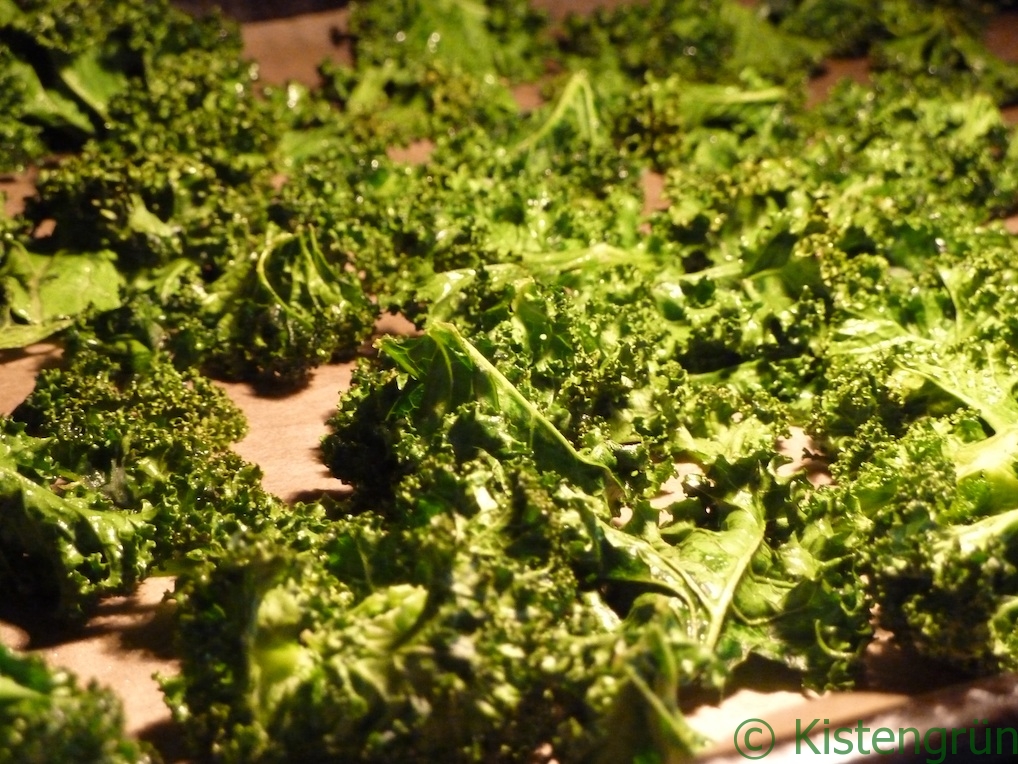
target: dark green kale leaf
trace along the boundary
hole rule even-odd
[[[211,279],[237,260],[245,258],[267,228],[267,200],[272,194],[271,179],[263,172],[245,184],[236,182],[193,154],[172,151],[119,157],[98,145],[91,145],[82,152],[40,172],[35,196],[28,200],[25,216],[34,222],[52,221],[51,246],[113,250],[120,270],[136,277],[183,257],[194,263]]]
[[[685,0],[681,2],[657,1],[644,4],[626,4],[611,10],[597,8],[589,15],[571,14],[567,17],[561,46],[572,69],[589,68],[595,73],[621,71],[632,81],[641,81],[647,72],[663,76],[674,73],[694,81],[712,80],[722,71],[733,44],[734,31],[721,17],[722,0]]]
[[[216,338],[207,345],[208,366],[231,377],[251,379],[270,386],[292,387],[304,384],[314,367],[353,353],[371,335],[376,310],[364,292],[359,278],[341,262],[329,261],[319,246],[313,228],[290,233],[270,229],[261,247],[246,259],[238,261],[206,287],[200,316]]]
[[[916,3],[895,0],[880,6],[881,23],[886,33],[879,36],[870,51],[876,68],[892,72],[895,76],[910,80],[920,88],[935,92],[973,88],[991,95],[997,103],[1013,103],[1018,97],[1018,64],[1002,60],[989,51],[982,38],[987,26],[992,20],[990,3],[965,3],[949,0]]]
[[[145,764],[159,761],[159,757],[146,746],[129,739],[124,730],[123,710],[120,701],[108,690],[93,684],[84,687],[70,672],[48,668],[39,658],[23,655],[0,645],[0,760],[7,762],[24,761],[71,760],[85,764]]]
[[[107,130],[98,142],[104,154],[138,161],[154,154],[165,155],[163,161],[172,164],[175,157],[212,168],[228,186],[239,187],[250,181],[257,182],[259,174],[279,171],[277,149],[285,123],[282,118],[262,96],[257,66],[241,58],[233,29],[223,28],[219,37],[221,42],[208,50],[196,41],[180,44],[181,49],[161,51],[147,60],[144,87],[132,88],[110,100]],[[203,22],[195,20],[194,25],[200,28]]]
[[[627,149],[647,158],[655,168],[661,170],[690,164],[710,170],[725,170],[746,157],[772,156],[778,153],[787,140],[797,132],[790,117],[796,110],[795,91],[768,81],[748,70],[734,83],[705,83],[687,80],[677,75],[661,78],[648,76],[646,83],[631,95],[614,124],[613,130]]]
[[[784,31],[797,36],[810,37],[823,47],[826,56],[848,57],[865,55],[872,44],[887,33],[882,23],[880,5],[854,0],[777,0],[767,5],[768,19]]]
[[[342,145],[350,144],[350,138],[387,147],[405,146],[427,140],[433,141],[444,135],[467,128],[479,128],[489,131],[504,130],[521,111],[507,85],[493,76],[480,76],[444,61],[410,62],[401,66],[390,58],[376,67],[355,69],[327,62],[322,65],[322,74],[326,82],[322,91],[328,100],[336,103],[343,114],[333,116],[333,139]],[[338,119],[344,120],[341,127],[335,126]]]
[[[179,595],[184,671],[165,684],[176,714],[187,726],[194,746],[228,761],[275,761],[294,757],[382,759],[515,760],[545,745],[562,758],[592,760],[605,750],[625,757],[689,753],[703,743],[678,713],[680,691],[723,684],[732,669],[754,653],[803,671],[814,686],[840,686],[850,678],[867,633],[868,606],[843,574],[851,563],[843,536],[804,530],[794,510],[798,500],[759,463],[770,444],[731,462],[719,456],[708,469],[709,492],[670,507],[675,519],[657,529],[657,514],[644,504],[624,528],[613,527],[604,494],[586,492],[563,477],[562,461],[548,458],[535,465],[528,450],[512,448],[520,428],[480,429],[482,408],[458,406],[441,432],[428,434],[436,410],[410,373],[403,389],[388,387],[388,400],[396,412],[417,401],[425,411],[373,423],[407,453],[416,439],[431,446],[415,451],[415,468],[391,477],[390,493],[355,503],[357,514],[318,528],[301,551],[260,538],[180,580]],[[437,366],[459,377],[463,385],[480,374],[447,347]],[[422,344],[410,347],[403,368],[425,363]],[[338,420],[332,455],[348,432]],[[515,398],[507,391],[500,399],[512,414]],[[826,626],[818,636],[813,614],[819,612]],[[358,475],[354,486],[362,492],[372,484]]]
[[[895,265],[875,255],[838,256],[834,251],[824,260],[825,278],[832,286],[832,324],[825,350],[827,371],[814,418],[814,432],[827,438],[830,447],[852,451],[879,431],[899,437],[910,422],[949,415],[966,406],[982,419],[990,433],[1012,429],[1014,410],[1009,379],[1015,356],[1007,317],[1014,299],[1010,285],[1015,278],[1013,238],[998,229],[961,227],[930,231],[934,239],[923,248],[910,247],[912,259]],[[854,431],[865,428],[865,438]]]
[[[351,9],[349,32],[353,39],[354,58],[358,69],[362,70],[391,61],[404,69],[409,63],[423,60],[447,63],[479,76],[495,74],[517,80],[536,78],[543,70],[543,57],[549,49],[544,16],[523,0],[439,0],[435,2],[387,0],[381,2],[356,2]]]
[[[833,182],[842,190],[837,199],[847,215],[834,210],[837,217],[869,218],[864,229],[930,220],[929,210],[936,206],[944,216],[956,209],[970,209],[977,222],[1007,214],[1014,209],[1017,185],[1012,167],[1003,158],[1013,151],[1013,137],[996,105],[986,94],[961,90],[933,94],[908,86],[895,76],[877,75],[870,87],[843,81],[817,110],[803,115],[803,134],[809,137],[801,153],[817,177]]]
[[[156,512],[150,508],[124,512],[91,484],[92,475],[68,471],[50,457],[50,440],[30,437],[18,426],[4,418],[0,444],[0,581],[13,598],[30,600],[62,618],[72,620],[84,617],[100,596],[128,593],[143,578],[152,562],[152,537],[148,523]]]
[[[324,457],[335,475],[357,487],[363,487],[369,497],[387,498],[400,479],[414,472],[418,463],[427,461],[429,449],[446,441],[460,460],[470,459],[480,444],[492,455],[505,459],[524,456],[533,459],[539,470],[555,472],[590,490],[597,486],[619,490],[610,470],[611,453],[585,454],[570,443],[536,406],[519,392],[504,375],[450,324],[435,323],[422,336],[403,339],[382,338],[378,348],[390,362],[383,374],[366,374],[365,384],[347,399],[331,422],[334,430],[323,442]],[[401,439],[398,432],[405,429],[407,437]]]
[[[31,395],[5,423],[5,443],[1,576],[19,596],[34,597],[57,618],[73,619],[86,616],[99,595],[128,592],[153,569],[185,567],[227,545],[233,534],[272,526],[285,510],[280,501],[261,489],[261,472],[229,450],[246,430],[246,421],[221,390],[192,370],[177,371],[164,355],[131,352],[132,348],[101,345],[102,352],[86,344],[69,350],[65,367],[43,370]]]
[[[733,81],[749,70],[777,82],[801,84],[820,59],[823,50],[807,36],[794,36],[772,26],[753,9],[731,0],[652,0],[646,3],[625,3],[611,9],[596,8],[589,14],[571,14],[566,18],[560,42],[563,58],[571,70],[587,69],[594,73],[603,92],[624,96],[632,86],[642,84],[648,76],[662,79],[674,76],[687,82],[720,83]]]
[[[77,318],[89,311],[112,310],[121,304],[120,290],[125,279],[115,266],[113,253],[107,251],[87,252],[65,250],[53,253],[35,251],[18,238],[7,236],[0,243],[0,348],[20,348],[45,339],[71,326]]]
[[[43,127],[42,136],[49,151],[78,150],[89,137],[104,135],[120,118],[110,104],[120,95],[142,90],[157,79],[153,65],[161,56],[176,54],[186,49],[215,51],[220,60],[237,59],[241,47],[236,29],[224,25],[222,18],[213,16],[199,21],[170,7],[169,3],[125,0],[102,7],[77,0],[5,0],[0,7],[0,48],[13,54],[11,67],[26,95],[16,116],[30,126]]]
[[[981,421],[961,411],[954,416],[916,421],[900,438],[876,442],[862,464],[853,470],[850,480],[815,494],[811,513],[821,517],[835,513],[856,517],[862,537],[870,539],[858,557],[858,569],[865,577],[868,593],[880,606],[880,624],[894,632],[896,639],[918,655],[945,663],[961,671],[979,674],[1008,670],[1015,665],[1012,646],[1013,604],[1018,592],[1014,535],[1018,497],[1015,446],[999,439],[1015,437],[1007,430],[986,438]]]
[[[372,332],[377,310],[342,253],[335,260],[325,256],[312,229],[299,228],[291,234],[271,225],[259,236],[247,235],[247,220],[233,219],[245,233],[243,239],[213,229],[210,243],[239,248],[234,257],[222,264],[222,270],[177,257],[160,268],[143,271],[125,290],[123,307],[97,316],[84,330],[101,343],[124,346],[137,355],[168,354],[177,367],[200,369],[216,376],[250,381],[266,389],[291,389],[306,384],[315,367],[354,354]],[[168,235],[170,246],[176,246],[176,236]]]
[[[985,45],[984,36],[993,19],[996,4],[989,2],[960,2],[954,0],[892,1],[878,4],[848,0],[780,0],[767,5],[768,19],[781,30],[794,36],[809,37],[828,56],[869,56],[874,69],[891,73],[894,78],[930,95],[940,95],[974,88],[989,94],[999,103],[1011,103],[1018,95],[1018,67],[995,56]]]
[[[902,642],[921,654],[971,672],[988,672],[1011,666],[1008,632],[1016,586],[1012,536],[1018,496],[1018,408],[1014,395],[1018,365],[1007,327],[1015,276],[1013,239],[998,229],[975,227],[962,215],[922,247],[905,248],[891,261],[872,254],[831,260],[826,278],[841,286],[832,292],[834,312],[813,429],[831,458],[836,486],[816,493],[814,514],[844,513],[855,518],[869,540],[858,557],[882,620]]]
[[[681,662],[684,655],[700,668],[679,680],[686,689],[721,689],[733,681],[732,672],[752,656],[778,662],[801,674],[803,685],[822,689],[851,686],[860,669],[862,652],[870,637],[869,602],[859,585],[849,540],[863,537],[842,526],[826,536],[796,518],[793,508],[801,501],[803,475],[792,481],[775,480],[766,465],[756,462],[756,473],[729,465],[722,456],[701,476],[687,482],[697,493],[666,508],[663,522],[650,506],[636,508],[634,518],[619,530],[606,531],[604,575],[609,603],[627,603],[623,628],[637,633],[655,623],[672,639],[673,659]]]
[[[604,706],[596,689],[610,693],[608,620],[578,592],[578,582],[562,555],[577,544],[596,549],[581,521],[584,498],[567,489],[520,474],[517,485],[496,463],[480,461],[456,481],[459,507],[442,509],[412,534],[391,526],[372,530],[362,517],[338,520],[307,553],[293,553],[258,542],[180,582],[178,594],[184,667],[181,677],[165,682],[171,703],[201,752],[211,750],[223,761],[273,761],[304,757],[326,760],[517,760],[545,744],[583,756],[593,749],[587,726]],[[412,570],[390,555],[386,536],[400,535],[399,557],[414,561]],[[415,499],[428,502],[436,497],[424,492]]]
[[[32,162],[44,156],[46,149],[41,133],[41,126],[29,124],[26,117],[41,105],[36,101],[41,86],[37,86],[37,79],[30,67],[17,59],[9,49],[0,47],[0,148],[0,172],[11,172],[22,171]]]

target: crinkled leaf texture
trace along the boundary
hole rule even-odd
[[[57,475],[44,456],[45,440],[28,437],[11,426],[0,434],[0,559],[0,579],[6,591],[39,595],[64,616],[70,618],[83,616],[92,602],[102,595],[128,592],[144,577],[152,560],[152,544],[146,524],[156,512],[150,508],[139,512],[123,512],[97,491],[88,491],[81,495],[59,492]]]
[[[539,466],[559,473],[585,488],[603,483],[610,487],[617,485],[607,466],[576,450],[533,404],[524,397],[491,362],[487,359],[450,324],[435,322],[422,337],[401,340],[383,339],[378,347],[416,384],[416,393],[405,397],[400,405],[417,407],[414,419],[432,419],[435,427],[440,418],[466,402],[483,401],[490,411],[499,412],[507,434],[512,440],[525,445]]]
[[[0,270],[0,341],[0,349],[23,347],[42,340],[71,325],[76,317],[91,308],[100,311],[113,309],[120,305],[120,288],[124,283],[124,278],[117,269],[114,256],[111,252],[39,254],[31,252],[22,245],[8,245]]]

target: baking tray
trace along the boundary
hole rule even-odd
[[[712,699],[690,710],[690,723],[717,743],[698,759],[713,764],[761,759],[773,762],[806,758],[852,761],[869,758],[860,748],[873,752],[871,739],[847,752],[832,744],[824,754],[822,732],[848,728],[946,730],[976,728],[980,734],[1018,728],[1018,678],[1008,675],[970,681],[947,669],[903,654],[890,635],[882,635],[869,651],[859,691],[809,697],[794,689],[785,676],[758,677],[757,687],[771,685],[768,691],[742,690],[726,698]],[[37,653],[49,663],[111,687],[123,701],[128,732],[153,743],[168,762],[185,762],[180,733],[175,728],[153,675],[175,673],[170,608],[163,596],[172,589],[172,578],[148,578],[132,596],[106,599],[88,623],[71,630],[55,630],[30,609],[14,609],[0,599],[0,643]],[[320,367],[307,387],[285,397],[262,397],[245,384],[222,384],[248,418],[251,431],[235,450],[263,469],[265,488],[290,502],[344,489],[319,460],[318,444],[341,391],[350,384],[351,363]],[[340,42],[346,22],[345,4],[308,0],[298,3],[226,2],[225,8],[241,20],[246,54],[258,62],[263,80],[274,84],[293,79],[313,86],[317,80],[317,66],[323,59],[348,59]],[[0,412],[9,413],[31,391],[37,370],[59,361],[59,347],[45,342],[17,352],[0,352]],[[990,29],[989,41],[996,54],[1018,61],[1018,14],[1003,15]],[[866,78],[865,60],[836,61],[812,84],[811,98],[818,100],[840,77]],[[956,752],[946,751],[942,761],[1013,761],[1017,756],[967,750],[965,735],[955,734]],[[31,175],[2,183],[9,211],[16,211],[31,188]],[[613,2],[543,0],[535,3],[555,16]],[[877,756],[882,761],[937,761],[936,738],[917,752]],[[816,719],[814,747],[806,743],[802,730]],[[660,183],[649,177],[649,206],[655,206]],[[180,3],[198,11],[212,4],[201,0]],[[1018,232],[1018,219],[1008,222]],[[1018,111],[1007,113],[1016,122]]]

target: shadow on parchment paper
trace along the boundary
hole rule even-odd
[[[152,724],[138,731],[137,738],[147,743],[157,750],[164,764],[199,764],[200,760],[190,756],[180,726],[171,720],[167,719]]]
[[[36,651],[93,639],[113,636],[122,651],[141,654],[160,659],[170,659],[174,657],[172,618],[173,604],[165,601],[156,602],[144,601],[136,595],[110,597],[99,602],[85,623],[62,623],[53,621],[50,608],[39,606],[38,601],[27,602],[19,597],[9,597],[0,602],[0,619],[22,631],[27,637],[27,642],[20,649]]]

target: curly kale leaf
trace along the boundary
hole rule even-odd
[[[872,580],[883,606],[882,619],[904,643],[924,655],[971,673],[984,674],[1013,670],[1016,665],[1014,631],[1018,598],[1018,559],[1015,547],[1015,532],[1018,527],[1018,508],[973,521],[938,524],[913,522],[894,534],[892,542],[881,545],[882,556],[873,560]]]
[[[620,530],[605,521],[604,498],[585,493],[553,472],[539,472],[524,458],[502,463],[481,447],[465,460],[451,449],[434,450],[389,500],[395,506],[377,513],[366,505],[317,529],[299,551],[268,538],[254,539],[180,578],[178,595],[183,672],[165,683],[170,702],[196,747],[226,761],[272,761],[293,758],[388,760],[395,758],[513,761],[548,743],[557,757],[593,760],[604,750],[625,756],[689,752],[703,744],[677,711],[680,695],[693,685],[717,686],[750,652],[785,662],[819,685],[845,682],[865,633],[867,611],[832,571],[843,569],[842,549],[826,534],[791,529],[771,547],[762,534],[787,511],[789,493],[774,487],[760,503],[748,497],[750,468],[718,485],[711,506],[722,518],[719,527],[682,520],[655,537],[649,512]],[[823,611],[824,630],[817,635],[814,608]],[[693,507],[675,508],[692,518]],[[797,647],[779,648],[779,638]]]
[[[281,188],[279,201],[272,210],[282,226],[314,225],[325,250],[343,252],[364,275],[365,288],[377,295],[380,307],[406,312],[414,319],[421,308],[413,299],[412,286],[442,272],[492,263],[515,262],[524,253],[582,248],[599,241],[628,246],[636,242],[643,202],[637,165],[614,149],[607,128],[599,118],[586,76],[576,75],[558,101],[508,129],[485,131],[465,124],[438,138],[426,162],[412,166],[390,160],[379,146],[334,146],[300,162],[300,172]]]
[[[36,195],[28,200],[25,216],[36,223],[53,220],[52,243],[68,248],[108,249],[116,253],[119,270],[134,276],[150,276],[150,271],[184,257],[199,266],[210,278],[218,275],[233,262],[246,256],[269,225],[265,203],[271,192],[270,179],[262,174],[247,183],[236,182],[196,156],[185,153],[148,152],[138,156],[118,156],[93,144],[82,152],[40,172]]]
[[[324,95],[337,103],[347,124],[338,129],[332,127],[332,139],[343,146],[352,139],[388,147],[410,145],[417,141],[434,140],[470,126],[490,131],[503,131],[511,120],[520,116],[520,111],[509,87],[492,76],[480,77],[445,61],[413,62],[401,67],[391,58],[370,69],[352,69],[337,64],[323,63],[322,74],[326,81]],[[338,115],[333,114],[332,119],[335,124]]]
[[[178,367],[199,369],[221,377],[248,380],[266,389],[291,389],[306,384],[315,367],[353,354],[372,333],[377,309],[366,294],[360,280],[343,256],[328,257],[319,245],[314,229],[299,227],[292,233],[270,226],[262,235],[233,239],[227,234],[223,241],[239,250],[218,270],[204,269],[200,264],[181,257],[135,278],[125,290],[123,307],[94,317],[82,330],[96,342],[128,349],[139,358],[166,353]],[[238,222],[238,226],[246,230],[248,222]]]
[[[49,441],[26,436],[21,429],[4,419],[0,442],[0,575],[6,589],[15,596],[43,603],[43,607],[65,619],[81,619],[100,596],[127,593],[144,577],[153,560],[151,530],[148,524],[156,512],[151,509],[123,512],[110,498],[92,486],[90,474],[75,474],[56,465],[48,454]]]
[[[1007,632],[1014,594],[1013,517],[1018,501],[1018,407],[1014,395],[1018,365],[1006,328],[1013,268],[1013,243],[1001,232],[979,229],[938,240],[929,252],[892,266],[878,257],[858,256],[842,263],[845,285],[854,282],[856,288],[837,291],[827,373],[815,416],[816,428],[835,458],[831,468],[838,485],[817,493],[817,515],[839,512],[854,515],[870,540],[858,557],[883,620],[903,643],[926,655],[968,671],[985,672],[1009,665]]]
[[[212,750],[224,761],[273,761],[298,757],[373,761],[440,758],[452,761],[514,761],[548,742],[563,752],[590,753],[593,740],[587,727],[612,691],[610,651],[613,640],[605,632],[615,623],[594,595],[582,595],[568,560],[579,554],[588,560],[597,548],[584,517],[592,500],[552,480],[506,470],[492,460],[479,459],[446,483],[460,506],[438,506],[436,494],[425,487],[400,501],[436,503],[437,510],[423,528],[408,528],[400,518],[420,517],[419,511],[399,512],[391,522],[376,523],[371,512],[339,520],[321,531],[310,550],[294,553],[260,540],[180,581],[178,594],[184,667],[181,677],[165,683],[172,703],[200,750]]]
[[[127,592],[155,568],[180,569],[228,545],[234,534],[274,527],[286,509],[261,487],[261,472],[229,450],[246,430],[246,421],[221,390],[192,370],[180,372],[162,355],[118,354],[112,345],[101,353],[86,345],[69,349],[65,367],[43,370],[31,395],[15,411],[6,435],[9,454],[5,483],[3,538],[3,576],[16,583],[21,595],[40,594],[57,617],[76,618],[86,614],[99,595]]]
[[[124,730],[123,711],[121,704],[110,691],[95,684],[84,686],[70,672],[47,668],[39,658],[22,655],[0,644],[0,756],[6,761],[74,760],[83,764],[146,764],[160,759],[148,747],[129,739]]]
[[[880,605],[879,620],[909,650],[967,672],[986,674],[1014,667],[1012,629],[1015,597],[1018,593],[1014,536],[1018,498],[1015,492],[1018,457],[1012,445],[999,445],[980,432],[980,422],[966,415],[958,415],[940,420],[915,422],[900,439],[879,443],[849,481],[817,492],[810,512],[818,517],[855,516],[861,537],[867,540],[857,559],[869,596]],[[971,458],[979,453],[981,463],[972,464]]]
[[[820,60],[821,50],[809,37],[790,35],[764,21],[754,10],[728,0],[653,0],[646,3],[623,4],[612,9],[597,8],[590,14],[571,14],[567,17],[561,43],[564,58],[573,70],[586,68],[594,72],[604,88],[624,95],[626,87],[643,82],[647,75],[663,78],[675,75],[690,82],[725,82],[736,78],[748,68],[775,80],[791,82],[803,80]]]
[[[0,348],[20,348],[45,339],[67,328],[83,315],[91,311],[112,310],[121,304],[120,289],[126,281],[115,265],[113,253],[106,251],[93,252],[63,251],[52,253],[34,251],[16,238],[6,237],[0,245]]]
[[[955,90],[974,88],[990,94],[1000,103],[1013,103],[1018,97],[1018,67],[1012,62],[1002,60],[989,51],[982,38],[986,25],[991,22],[991,9],[987,3],[930,2],[912,3],[896,0],[880,6],[881,21],[886,32],[877,39],[871,50],[876,68],[888,70],[898,77],[907,78],[919,86],[935,92],[947,88]]]
[[[145,90],[153,80],[155,62],[163,56],[171,56],[185,49],[213,51],[220,60],[237,59],[241,46],[236,29],[226,27],[218,16],[198,21],[162,2],[141,3],[136,0],[124,0],[102,8],[77,0],[6,0],[0,7],[0,47],[13,52],[17,77],[27,92],[18,117],[28,125],[41,125],[47,148],[52,151],[78,150],[88,137],[105,135],[122,118],[111,105],[119,96]]]
[[[61,463],[83,471],[106,468],[132,454],[146,455],[177,442],[183,450],[204,453],[226,450],[248,430],[244,416],[212,382],[192,370],[178,371],[163,357],[152,357],[146,367],[133,368],[133,356],[116,354],[112,349],[90,343],[87,335],[79,340],[82,344],[69,350],[64,366],[40,371],[34,391],[15,411],[13,417],[27,424],[32,435],[57,437]]]
[[[312,229],[288,233],[275,230],[268,232],[262,247],[246,260],[239,261],[208,286],[202,308],[202,320],[213,330],[216,341],[208,346],[208,365],[233,377],[253,379],[265,384],[290,388],[305,383],[314,367],[354,352],[372,331],[375,311],[355,273],[346,270],[342,262],[329,262],[321,250]]]
[[[9,49],[0,46],[0,147],[0,171],[5,172],[23,171],[30,163],[45,155],[46,149],[42,134],[42,126],[28,122],[29,116],[47,101],[39,97],[43,92],[34,71],[31,67],[17,59]]]
[[[826,350],[828,368],[819,405],[814,413],[814,429],[840,448],[853,438],[853,429],[868,426],[867,434],[872,437],[875,427],[891,435],[901,435],[909,422],[948,415],[964,407],[981,420],[985,433],[993,436],[986,449],[987,455],[1011,439],[1017,420],[1012,392],[1015,360],[1006,316],[1013,299],[1009,285],[1016,276],[1013,264],[1014,243],[1002,232],[978,229],[967,235],[939,239],[905,267],[890,265],[883,257],[865,256],[828,260],[830,282],[838,285],[833,292],[834,320]]]
[[[542,57],[548,49],[544,16],[521,0],[439,0],[435,2],[387,0],[383,2],[357,2],[351,9],[350,27],[356,64],[359,69],[380,65],[391,59],[401,66],[414,61],[434,61],[455,65],[478,76],[497,74],[514,80],[533,79],[543,71]]]
[[[686,80],[676,74],[666,78],[648,77],[647,82],[630,96],[622,113],[613,125],[613,131],[626,148],[646,157],[659,170],[691,164],[711,170],[727,170],[743,158],[773,155],[796,131],[790,117],[795,111],[794,91],[772,83],[748,70],[734,83],[704,83]]]
[[[558,473],[593,491],[601,487],[620,488],[607,465],[610,455],[594,455],[577,450],[531,401],[527,400],[506,377],[450,324],[435,323],[421,337],[381,340],[379,349],[391,363],[387,372],[351,395],[331,421],[334,431],[323,443],[326,459],[335,475],[354,485],[385,493],[400,476],[414,471],[413,462],[426,461],[429,447],[447,439],[461,461],[470,458],[479,447],[503,458],[532,457],[540,470]],[[397,449],[398,431],[405,427],[409,439],[399,446],[409,452],[402,456]]]

